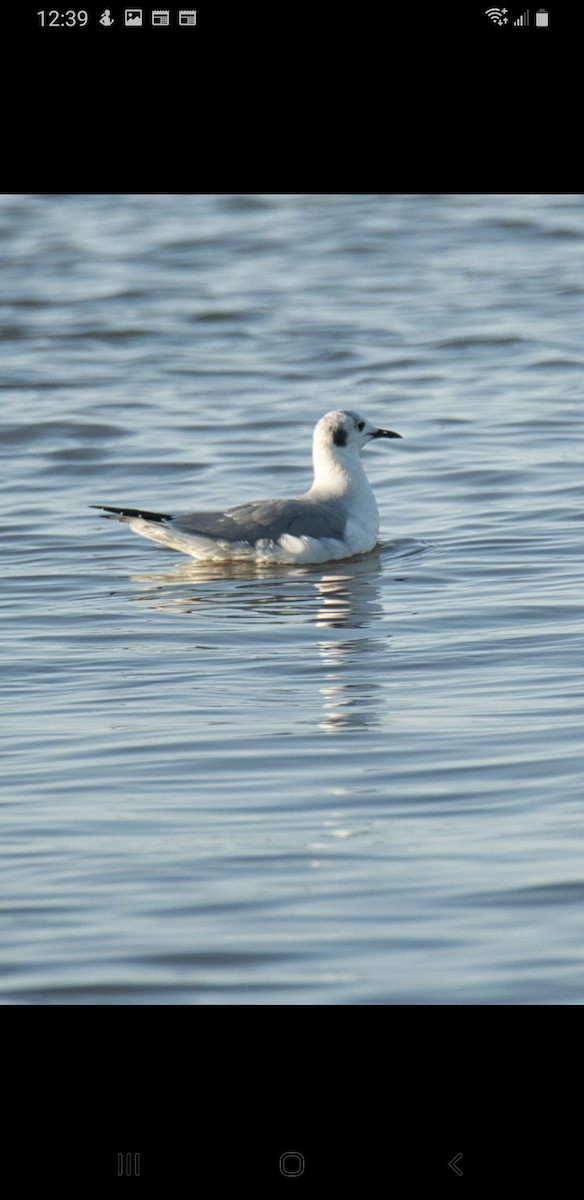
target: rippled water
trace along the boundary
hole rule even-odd
[[[0,1000],[5,1004],[579,1004],[584,1000],[583,523],[584,197],[573,195],[154,195],[4,195],[0,202],[1,480],[4,528]],[[99,518],[89,504],[130,504],[172,510],[299,493],[310,483],[310,442],[314,421],[332,407],[356,408],[404,437],[364,452],[381,513],[383,544],[370,556],[315,568],[199,565]]]

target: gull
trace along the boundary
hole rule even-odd
[[[361,450],[373,440],[402,437],[398,433],[377,427],[356,411],[337,410],[326,413],[315,426],[313,437],[313,484],[307,492],[296,498],[251,501],[220,511],[197,511],[173,515],[133,508],[92,505],[108,518],[124,522],[136,533],[198,559],[215,561],[250,559],[260,562],[289,563],[317,563],[348,558],[369,552],[378,544],[379,515],[376,501],[360,457]]]

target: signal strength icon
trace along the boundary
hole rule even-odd
[[[492,8],[485,10],[485,14],[490,18],[490,20],[499,25],[508,23],[508,19],[506,15],[508,10],[505,8],[502,9],[498,8]]]
[[[529,13],[530,12],[526,11],[513,22],[515,26],[529,26]]]

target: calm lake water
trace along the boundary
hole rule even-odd
[[[584,469],[584,195],[5,195],[0,198],[0,326],[3,541],[0,1002],[6,1005],[294,1005],[577,1004],[584,1002]],[[125,504],[169,511],[300,493],[310,484],[312,425],[330,408],[354,408],[404,437],[370,447],[364,456],[381,512],[381,548],[357,560],[313,567],[203,565],[157,546],[91,511],[90,504]]]

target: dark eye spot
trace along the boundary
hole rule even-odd
[[[357,423],[357,428],[360,432],[361,431],[363,430],[365,426],[365,421],[361,421]]]
[[[333,441],[336,446],[345,446],[347,443],[347,432],[343,428],[339,428],[334,431],[333,436]]]

